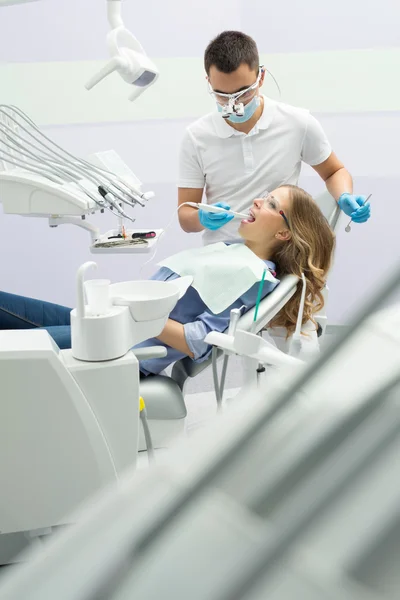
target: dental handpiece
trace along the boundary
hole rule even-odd
[[[204,210],[202,211],[213,213],[221,213],[232,214],[236,218],[245,219],[249,219],[249,214],[239,213],[234,211],[230,209],[229,210],[219,207],[202,203],[187,202],[184,204],[194,208]]]
[[[135,219],[129,216],[118,204],[114,199],[110,193],[102,186],[99,186],[98,189],[99,194],[118,212],[120,216],[125,218],[132,222],[135,222]]]
[[[345,232],[350,232],[351,230],[351,226],[352,220],[351,218],[348,224],[345,228]],[[369,200],[372,195],[373,194],[370,194],[363,203],[360,207],[360,208],[365,205],[368,200]]]

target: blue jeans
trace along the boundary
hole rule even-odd
[[[30,298],[7,293],[0,291],[0,330],[11,329],[10,330],[39,328],[46,329],[60,349],[66,349],[71,347],[70,313],[71,309],[63,306]]]

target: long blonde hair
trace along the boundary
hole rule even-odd
[[[314,314],[320,311],[324,305],[324,299],[322,293],[326,281],[326,277],[331,265],[333,252],[335,245],[335,236],[322,212],[309,194],[299,187],[291,185],[282,186],[290,189],[291,207],[285,215],[288,219],[291,235],[290,240],[281,243],[274,253],[273,259],[276,264],[278,278],[286,274],[294,274],[300,277],[303,272],[306,280],[306,293],[303,320],[303,324],[310,320],[316,325]],[[295,330],[299,310],[302,286],[298,285],[296,292],[271,322],[269,326],[273,327],[282,326],[286,328],[289,335]]]

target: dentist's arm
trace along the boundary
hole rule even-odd
[[[318,165],[313,166],[313,168],[323,180],[329,193],[338,201],[341,195],[346,192],[352,194],[353,188],[353,183],[351,175],[345,168],[342,162],[338,159],[336,155],[332,152],[328,159]]]
[[[205,176],[199,156],[195,138],[189,130],[186,130],[181,143],[178,162],[178,207],[187,202],[201,203],[205,184]],[[192,207],[184,206],[178,210],[179,223],[184,231],[190,233],[201,232],[204,228],[201,224],[199,218],[198,210]]]
[[[371,210],[369,202],[366,202],[366,196],[353,194],[353,182],[350,174],[336,156],[333,152],[323,163],[312,167],[324,181],[329,192],[334,197],[342,211],[352,219],[355,223],[365,223],[370,217]]]
[[[182,141],[179,157],[178,200],[178,207],[183,207],[178,209],[178,217],[180,225],[185,232],[192,233],[202,232],[204,229],[215,230],[227,224],[233,217],[233,215],[206,212],[189,206],[181,206],[187,202],[192,202],[200,205],[202,200],[206,179],[201,162],[195,140],[192,134],[187,130]],[[230,208],[224,203],[216,203],[217,206],[224,208]]]
[[[178,215],[179,223],[184,231],[190,233],[200,232],[204,230],[204,228],[201,224],[199,218],[199,211],[193,207],[187,206],[183,206],[179,208]],[[203,192],[203,188],[178,188],[178,207],[187,202],[201,203]]]
[[[235,217],[231,214],[218,212],[210,212],[188,206],[183,206],[179,209],[179,213],[185,212],[183,216],[179,218],[182,229],[187,232],[199,232],[204,229],[208,229],[214,231],[222,227],[231,221]],[[180,194],[178,202],[179,206],[191,201],[200,204],[198,197],[193,192],[201,190],[193,189],[184,189],[180,188],[179,191]],[[210,205],[222,208],[226,210],[230,210],[230,205],[223,202],[217,202],[217,203]],[[188,200],[191,196],[194,200]]]

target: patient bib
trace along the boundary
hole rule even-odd
[[[256,283],[262,280],[263,270],[267,268],[265,280],[274,283],[278,283],[266,266],[267,265],[242,243],[227,245],[222,242],[199,248],[187,250],[162,260],[159,264],[182,276],[189,275],[193,277],[192,287],[194,287],[205,304],[215,314],[219,314],[230,306]]]

